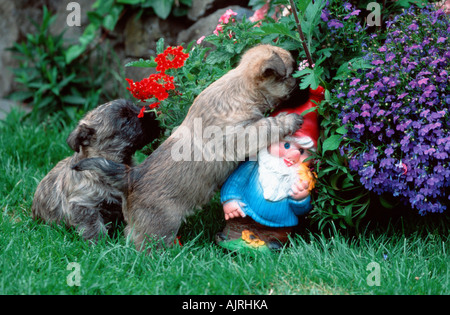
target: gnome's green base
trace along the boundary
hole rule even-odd
[[[235,251],[239,251],[262,252],[267,253],[279,250],[288,242],[288,238],[294,227],[274,228],[268,227],[260,224],[248,217],[243,218],[236,218],[228,220],[226,225],[223,231],[216,234],[216,243],[220,246],[228,250]]]
[[[230,251],[249,252],[257,252],[270,253],[273,251],[269,249],[267,245],[264,245],[256,247],[251,246],[241,238],[240,239],[236,239],[234,240],[217,242],[218,245]]]

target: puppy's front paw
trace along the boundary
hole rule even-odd
[[[290,113],[292,114],[279,115],[281,125],[283,126],[284,135],[288,135],[292,134],[296,131],[301,127],[303,123],[303,119],[301,115],[294,113]]]

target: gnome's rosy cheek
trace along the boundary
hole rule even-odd
[[[273,144],[268,148],[268,152],[272,155],[281,158],[283,158],[285,162],[288,167],[292,166],[304,160],[309,155],[306,150],[302,149],[300,145],[299,146],[296,142],[283,141]]]
[[[268,152],[272,155],[278,157],[284,157],[286,153],[289,148],[288,146],[290,146],[289,142],[280,141],[282,142],[274,143],[268,147]]]
[[[274,143],[268,147],[268,150],[269,154],[273,155],[274,156],[280,157],[279,147],[279,143]]]

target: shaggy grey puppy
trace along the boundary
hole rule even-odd
[[[127,224],[126,233],[140,249],[145,239],[162,239],[168,246],[172,243],[183,219],[197,207],[207,203],[218,188],[243,159],[298,129],[301,125],[303,119],[298,115],[294,114],[265,117],[264,113],[273,108],[282,100],[287,98],[296,85],[296,81],[291,75],[294,69],[294,61],[289,51],[270,45],[259,45],[246,52],[237,67],[209,86],[195,99],[185,119],[172,135],[139,166],[132,167],[102,159],[87,159],[76,165],[75,170],[95,170],[112,185],[126,194],[124,213]],[[267,140],[258,142],[246,131],[258,131],[257,138]]]
[[[146,113],[143,118],[138,119],[139,108],[130,101],[122,100],[116,100],[99,106],[86,114],[69,136],[67,140],[68,145],[75,151],[73,155],[59,162],[43,179],[39,184],[35,193],[32,208],[32,216],[48,223],[61,222],[78,230],[84,239],[95,240],[101,235],[113,230],[115,226],[123,220],[122,207],[122,192],[102,181],[97,173],[88,171],[82,173],[74,171],[71,166],[86,158],[95,157],[101,157],[126,165],[131,165],[133,154],[160,134],[160,129],[153,113]]]

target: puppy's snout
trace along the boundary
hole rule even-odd
[[[300,80],[295,78],[291,76],[288,76],[287,81],[288,79],[288,84],[293,87],[299,85],[300,81]]]
[[[285,79],[286,81],[286,85],[288,92],[282,97],[282,101],[285,101],[292,97],[296,92],[298,89],[299,91],[299,85],[300,81],[297,80],[297,79],[290,76]]]

